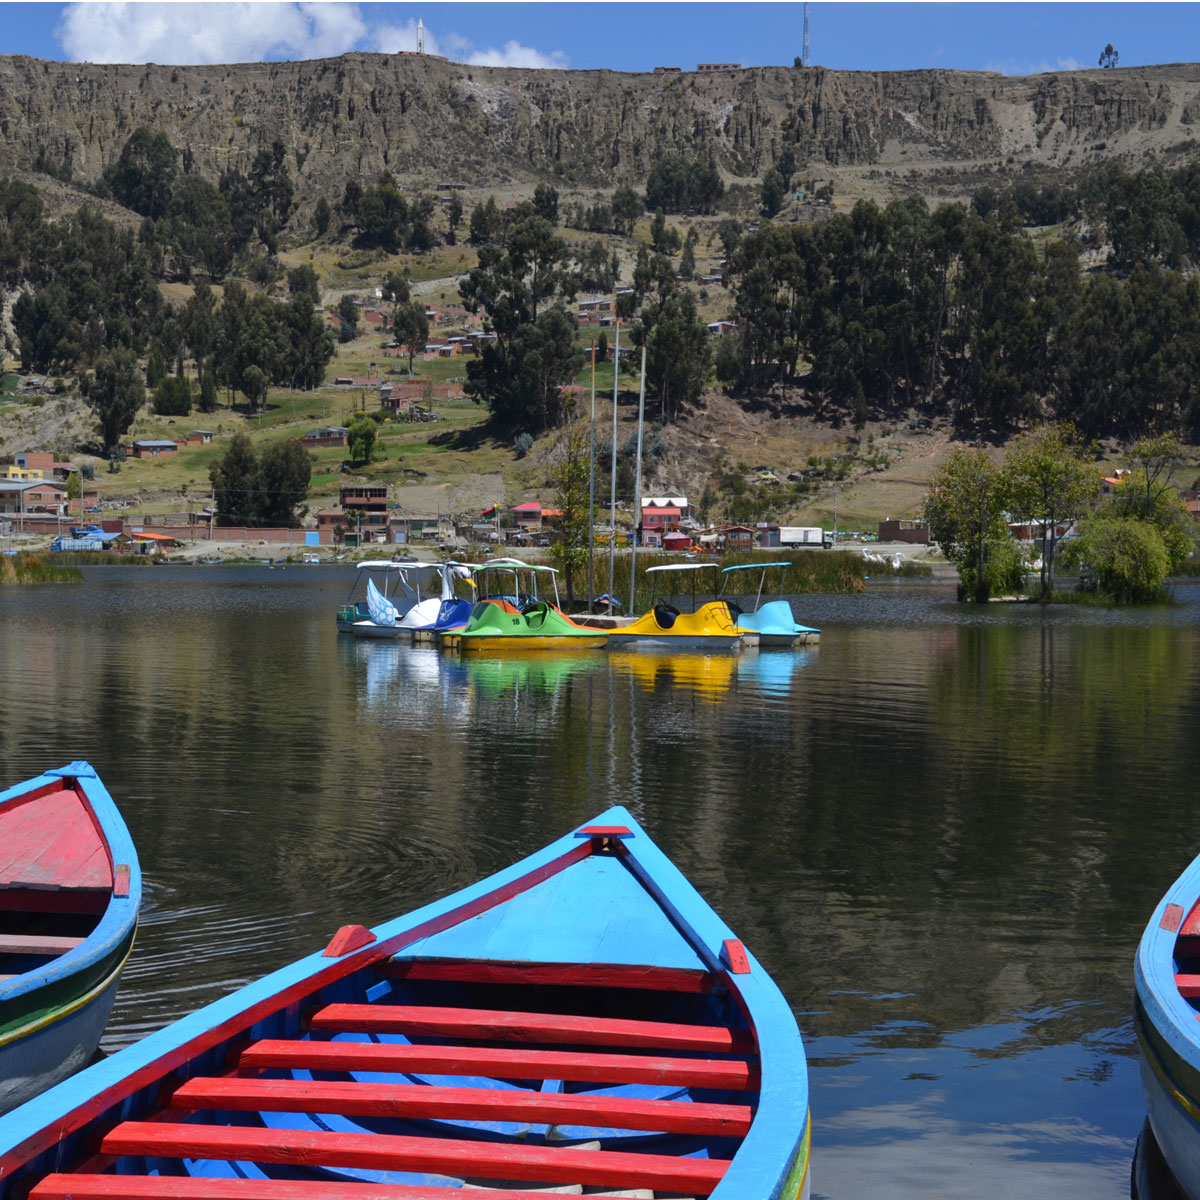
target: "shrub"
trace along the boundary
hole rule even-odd
[[[514,444],[518,458],[522,458],[532,449],[534,442],[533,436],[526,432],[524,432],[515,436]]]
[[[1069,549],[1069,557],[1079,562],[1081,588],[1102,591],[1121,603],[1152,603],[1161,598],[1170,563],[1168,552],[1157,529],[1149,522],[1108,517],[1098,517],[1088,521]]]

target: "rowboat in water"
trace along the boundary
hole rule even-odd
[[[1142,936],[1135,961],[1135,1027],[1139,1045],[1142,1081],[1151,1129],[1169,1169],[1188,1200],[1200,1200],[1200,856],[1192,862],[1162,898]]]
[[[17,1106],[85,1066],[95,1053],[114,1002],[120,973],[133,943],[141,897],[141,877],[136,853],[121,815],[93,769],[85,762],[75,762],[0,793],[0,1113]]]
[[[753,608],[743,609],[739,603],[730,597],[726,597],[739,627],[757,634],[761,648],[790,648],[795,646],[816,644],[820,639],[820,630],[796,623],[789,603],[782,598],[783,572],[790,564],[785,561],[743,564],[722,568],[722,574],[729,580],[748,572],[760,572]],[[763,602],[762,597],[768,572],[773,568],[780,569],[780,598]]]
[[[698,605],[694,602],[696,581],[702,572],[719,570],[716,563],[685,563],[647,567],[646,575],[658,581],[669,579],[677,582],[682,576],[692,583],[692,612],[683,612],[664,597],[656,600],[652,608],[632,622],[609,632],[608,649],[719,650],[741,649],[745,643],[745,633],[736,622],[732,610],[725,600],[714,600]]]
[[[809,1119],[805,1055],[793,1015],[771,978],[624,809],[614,808],[509,869],[374,930],[345,925],[325,948],[149,1036],[22,1107],[0,1123],[0,1200],[112,1200],[452,1200],[533,1200],[545,1194],[712,1197],[716,1200],[795,1200],[808,1195]]]

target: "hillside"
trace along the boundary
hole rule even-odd
[[[339,197],[347,179],[370,180],[387,171],[411,189],[458,181],[473,190],[523,188],[542,176],[584,188],[643,183],[652,164],[668,154],[713,158],[728,181],[758,179],[785,143],[795,145],[797,161],[845,193],[954,195],[1038,167],[1072,168],[1116,156],[1138,165],[1147,155],[1191,152],[1200,108],[1200,64],[1064,72],[1024,77],[965,71],[854,72],[772,66],[722,73],[665,75],[470,67],[423,56],[352,54],[329,60],[194,67],[124,66],[60,63],[15,56],[0,57],[0,172],[29,171],[38,162],[85,184],[97,180],[137,126],[164,132],[183,153],[189,169],[213,180],[226,168],[247,169],[255,154],[278,138],[290,152],[301,221],[319,196]]]

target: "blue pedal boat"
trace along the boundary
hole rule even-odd
[[[93,1057],[112,1009],[121,970],[134,941],[141,894],[141,876],[134,846],[119,810],[88,763],[76,762],[0,792],[0,1113],[19,1105],[85,1066]]]
[[[753,609],[746,611],[728,596],[724,596],[739,627],[758,636],[758,643],[761,648],[792,648],[799,645],[814,645],[820,641],[821,630],[796,623],[790,604],[782,598],[783,572],[790,564],[785,561],[777,562],[741,564],[721,569],[727,580],[742,572],[761,571]],[[772,568],[780,568],[780,598],[761,602],[768,571]]]
[[[345,925],[325,948],[149,1036],[0,1120],[0,1199],[268,1200],[532,1200],[551,1190],[566,1194],[714,1197],[718,1200],[792,1200],[809,1195],[808,1088],[804,1050],[791,1010],[766,972],[625,810],[617,807],[507,870],[374,930]]]
[[[1200,1200],[1200,856],[1191,863],[1159,903],[1140,941],[1135,964],[1135,1025],[1139,1046],[1142,1080],[1150,1125],[1163,1157],[1184,1194],[1191,1200]]]

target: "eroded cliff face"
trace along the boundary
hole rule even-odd
[[[339,197],[347,179],[370,180],[386,171],[415,188],[450,180],[483,190],[555,175],[585,185],[640,182],[663,155],[712,156],[728,178],[759,178],[785,143],[795,144],[797,161],[815,169],[900,164],[921,169],[968,161],[1004,164],[1010,159],[1076,165],[1098,156],[1140,157],[1148,150],[1185,149],[1200,110],[1200,66],[1186,65],[1061,73],[1021,78],[959,71],[855,72],[769,67],[719,74],[642,75],[595,71],[539,71],[470,67],[426,57],[353,54],[330,60],[200,67],[117,66],[59,63],[0,56],[0,170],[30,170],[37,159],[69,167],[77,180],[95,181],[139,124],[165,133],[183,154],[185,168],[215,179],[227,167],[246,169],[257,151],[279,138],[288,147],[300,204]]]

